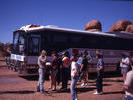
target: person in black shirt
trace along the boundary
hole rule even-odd
[[[56,91],[56,83],[57,79],[56,81],[57,77],[58,69],[58,64],[59,66],[58,61],[57,55],[54,51],[52,54],[53,59],[52,60],[52,64],[51,68],[52,66],[51,71],[51,87],[52,91]],[[53,89],[53,87],[54,87],[54,88]]]
[[[82,62],[80,70],[81,74],[83,74],[83,78],[84,82],[80,85],[83,86],[87,86],[88,84],[88,76],[87,78],[88,70],[87,72],[88,68],[88,61],[85,54],[83,54],[82,59],[83,59]]]

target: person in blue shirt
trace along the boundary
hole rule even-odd
[[[102,57],[103,59],[103,56],[99,54],[96,55],[97,63],[97,76],[96,85],[97,91],[93,94],[99,94],[97,95],[103,94],[103,83],[102,85],[103,79],[104,67],[104,63]]]

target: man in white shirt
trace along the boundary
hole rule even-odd
[[[133,61],[131,64],[132,70],[128,72],[126,77],[125,82],[123,88],[125,90],[126,98],[125,100],[133,100]]]
[[[129,67],[129,63],[130,63],[128,56],[127,58],[123,53],[122,58],[122,59],[120,63],[121,71],[122,76],[123,74],[123,79],[125,82],[127,72],[128,72]]]
[[[46,52],[45,50],[42,50],[41,54],[38,58],[38,62],[39,70],[38,68],[39,78],[37,86],[37,92],[46,93],[44,90],[44,84],[45,78],[44,80],[45,76],[46,68],[46,63],[47,59]]]

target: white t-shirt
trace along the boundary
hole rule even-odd
[[[129,63],[129,58],[127,56],[126,58],[122,58],[122,62],[130,64]],[[121,63],[120,66],[121,67],[128,67],[128,65],[126,64]]]
[[[128,71],[125,82],[124,84],[128,86],[128,90],[126,91],[126,95],[131,96],[133,97],[133,70],[129,72]]]
[[[71,67],[71,76],[73,77],[76,70],[77,69],[78,71],[78,66],[77,62],[73,61],[72,60]]]
[[[82,57],[79,57],[77,62],[81,67],[82,61],[83,60]]]

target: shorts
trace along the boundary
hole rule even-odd
[[[56,75],[58,73],[58,69],[55,70],[50,73]]]
[[[128,67],[121,67],[121,74],[127,74],[128,70]]]

